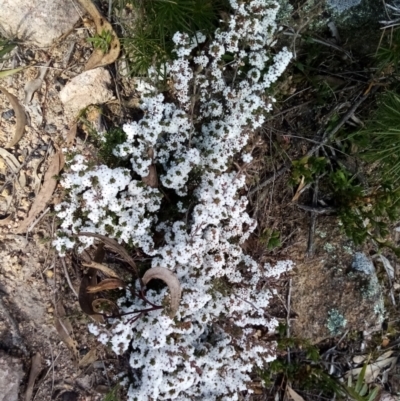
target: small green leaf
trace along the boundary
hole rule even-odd
[[[18,68],[7,70],[0,71],[0,79],[3,78],[7,77],[16,73],[17,73],[27,67],[18,67]]]

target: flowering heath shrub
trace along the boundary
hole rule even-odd
[[[151,267],[163,267],[173,272],[180,281],[182,295],[177,313],[173,318],[163,309],[153,310],[139,319],[132,319],[131,312],[145,308],[145,303],[128,290],[118,303],[123,316],[110,320],[107,326],[91,325],[90,330],[119,354],[129,350],[131,371],[128,400],[237,400],[239,391],[249,390],[250,374],[255,366],[261,367],[275,357],[274,345],[263,341],[256,334],[256,327],[274,330],[277,320],[265,314],[272,293],[265,287],[268,279],[292,268],[292,261],[281,261],[274,267],[267,265],[261,266],[243,251],[241,245],[255,228],[256,223],[246,212],[247,198],[241,195],[245,182],[244,174],[231,168],[233,157],[244,163],[252,162],[251,154],[241,152],[252,132],[262,125],[273,100],[265,92],[281,76],[292,56],[286,48],[271,57],[269,48],[273,43],[277,3],[267,0],[231,0],[232,14],[209,42],[200,32],[194,38],[177,32],[174,37],[176,57],[169,65],[170,98],[149,89],[143,93],[141,105],[144,115],[140,121],[125,124],[126,141],[115,148],[114,155],[130,161],[131,169],[94,166],[80,154],[72,158],[61,182],[69,195],[56,209],[62,225],[54,245],[61,254],[78,244],[80,251],[94,243],[94,237],[75,237],[80,232],[98,233],[138,248],[151,259]],[[169,288],[147,289],[146,299],[154,305],[165,305]],[[154,188],[145,184],[150,167],[155,164],[159,173],[160,187]],[[174,213],[165,214],[164,207],[171,207],[171,201],[163,198],[165,193],[172,194]]]

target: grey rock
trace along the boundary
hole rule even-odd
[[[18,397],[20,385],[22,379],[24,375],[22,364],[20,360],[12,357],[4,353],[0,353],[0,401],[18,401]]]
[[[80,17],[76,2],[63,0],[0,0],[0,27],[4,34],[8,37],[21,39],[26,42],[35,44],[43,47],[50,46],[52,42],[63,34],[71,30]]]
[[[373,275],[375,274],[375,270],[374,265],[371,259],[368,258],[364,253],[360,252],[356,252],[353,259],[352,264],[352,268],[356,270],[364,273],[368,275]]]
[[[15,116],[15,114],[14,110],[10,109],[9,110],[2,112],[1,116],[4,120],[8,120]]]
[[[111,85],[111,77],[109,72],[104,68],[97,68],[82,73],[70,80],[60,92],[60,98],[67,112],[71,113],[75,115],[81,110],[90,105],[101,104],[105,103],[113,98],[113,93],[109,88]]]

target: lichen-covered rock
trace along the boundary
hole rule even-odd
[[[93,104],[101,104],[105,103],[113,98],[113,93],[109,88],[111,85],[111,77],[108,71],[103,68],[98,68],[81,73],[72,79],[65,86],[60,93],[60,98],[67,112],[76,115],[81,110]]]
[[[9,37],[18,38],[26,42],[45,47],[51,45],[53,41],[65,33],[72,29],[74,25],[80,18],[77,7],[76,2],[61,0],[0,0],[0,27],[4,34]]]
[[[373,263],[365,254],[357,252],[351,256],[344,252],[339,255],[339,251],[336,246],[334,251],[327,257],[308,260],[304,263],[296,263],[298,273],[293,279],[292,306],[298,316],[293,322],[292,329],[293,335],[303,338],[307,338],[316,343],[330,337],[340,336],[347,330],[369,331],[382,323],[384,315],[384,307],[381,287],[378,280]]]
[[[20,383],[24,375],[22,364],[19,359],[10,356],[4,353],[0,353],[0,401],[18,401],[18,398]]]

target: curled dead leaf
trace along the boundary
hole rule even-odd
[[[87,292],[90,293],[95,293],[103,291],[111,290],[121,288],[125,288],[126,284],[121,280],[117,278],[108,278],[110,279],[105,279],[95,285],[89,285],[87,288]]]
[[[112,301],[104,298],[99,298],[94,300],[92,304],[93,310],[97,313],[104,313],[111,314],[115,316],[119,315],[119,309],[117,305]]]
[[[9,215],[3,218],[0,218],[0,226],[3,225],[4,225],[8,224],[11,220],[11,215]]]
[[[25,394],[25,401],[30,401],[32,397],[35,382],[42,369],[42,366],[43,360],[40,353],[36,353],[32,358],[31,363],[31,367],[27,388]]]
[[[16,124],[13,137],[10,142],[6,146],[6,148],[10,148],[17,144],[22,137],[24,133],[26,124],[26,116],[25,112],[23,108],[20,104],[17,98],[6,90],[5,88],[0,86],[0,90],[8,99],[15,113],[16,119]]]
[[[110,277],[120,279],[120,278],[116,272],[115,272],[110,268],[102,264],[93,261],[90,263],[82,263],[83,266],[93,268],[102,272],[106,275]]]
[[[165,282],[169,288],[171,301],[170,304],[170,317],[174,317],[178,310],[181,297],[181,287],[178,279],[176,275],[168,269],[160,267],[155,267],[147,270],[142,279],[145,286],[153,279],[159,279]]]
[[[41,188],[32,205],[27,217],[22,221],[16,231],[17,234],[25,233],[29,228],[32,223],[40,212],[45,209],[46,205],[51,199],[54,191],[57,185],[57,182],[54,176],[58,175],[62,167],[62,156],[60,152],[58,152],[53,155],[49,167],[45,174],[43,186]]]
[[[134,261],[130,255],[128,253],[123,246],[122,246],[116,241],[115,240],[99,234],[87,232],[81,232],[76,236],[85,236],[97,238],[100,240],[107,246],[122,257],[132,268],[137,277],[139,278],[139,273],[136,265]]]
[[[83,312],[90,316],[96,321],[100,323],[104,323],[104,318],[95,311],[93,307],[93,303],[95,300],[95,295],[87,291],[87,288],[91,285],[97,284],[96,271],[95,269],[89,269],[89,272],[83,276],[80,285],[78,297],[79,304]]]
[[[80,3],[84,8],[90,15],[95,23],[97,34],[101,35],[105,32],[111,32],[111,40],[109,48],[109,52],[105,54],[99,48],[95,48],[91,56],[87,62],[85,66],[85,71],[110,64],[114,62],[118,58],[120,51],[120,43],[118,38],[110,23],[103,17],[91,0],[79,0]]]

